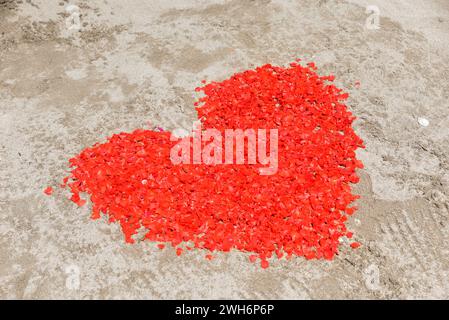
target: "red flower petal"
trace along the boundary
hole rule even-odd
[[[53,188],[50,186],[48,186],[44,191],[45,194],[47,195],[51,195],[53,192]]]
[[[261,262],[261,266],[264,270],[265,269],[269,267],[269,262],[266,260],[262,260]]]
[[[256,260],[257,258],[257,255],[251,255],[250,254],[249,259],[253,264]]]

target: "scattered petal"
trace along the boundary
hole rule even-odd
[[[345,227],[348,216],[354,214],[358,208],[351,205],[359,196],[352,194],[350,185],[359,181],[356,170],[364,166],[356,157],[356,150],[365,146],[351,127],[355,118],[344,103],[348,95],[332,83],[336,76],[318,76],[314,62],[303,66],[298,59],[287,67],[266,65],[239,73],[221,82],[210,82],[194,90],[205,94],[196,103],[196,110],[203,129],[213,128],[222,134],[228,129],[278,129],[278,169],[274,175],[261,175],[259,170],[266,167],[262,162],[224,165],[191,164],[174,164],[170,159],[171,149],[181,141],[190,143],[195,139],[190,132],[180,128],[176,134],[161,129],[153,130],[138,129],[132,132],[114,134],[104,143],[98,143],[85,149],[70,160],[71,174],[62,181],[71,191],[71,200],[81,207],[87,201],[80,198],[80,193],[88,194],[93,205],[92,218],[97,220],[103,212],[110,220],[120,224],[126,242],[133,243],[133,237],[141,227],[147,230],[145,240],[170,243],[175,247],[189,243],[196,249],[215,250],[227,252],[235,249],[250,253],[249,260],[253,262],[260,258],[262,269],[269,266],[268,259],[297,256],[302,256],[308,259],[332,259],[337,254],[341,238],[353,236]],[[176,248],[176,255],[181,255],[184,249]],[[200,147],[207,146],[208,141],[200,141]],[[351,247],[358,247],[360,243],[352,242]]]
[[[266,260],[262,260],[261,262],[261,266],[264,270],[265,269],[269,267],[269,262]]]

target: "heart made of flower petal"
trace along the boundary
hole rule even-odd
[[[227,129],[276,129],[278,133],[277,171],[270,175],[262,175],[259,170],[265,166],[261,163],[225,164],[186,163],[174,164],[170,156],[172,150],[182,139],[174,139],[170,132],[138,129],[130,133],[115,134],[104,143],[87,148],[70,160],[72,172],[64,181],[70,188],[73,201],[80,205],[85,204],[79,193],[88,193],[93,206],[92,218],[99,218],[101,213],[106,214],[110,221],[120,223],[127,242],[133,242],[137,230],[145,229],[145,239],[161,243],[166,242],[178,247],[177,253],[181,254],[181,246],[210,250],[228,251],[235,249],[252,253],[250,261],[260,258],[263,267],[268,266],[267,260],[275,253],[278,257],[304,256],[308,259],[317,258],[332,259],[338,252],[339,238],[348,234],[344,221],[356,208],[349,205],[358,197],[352,194],[350,184],[359,182],[355,170],[363,165],[356,157],[355,150],[364,144],[351,127],[354,118],[343,102],[349,96],[333,85],[334,76],[319,76],[313,63],[303,66],[297,61],[286,67],[276,67],[269,64],[237,74],[221,82],[211,82],[196,90],[205,93],[196,105],[202,129],[215,129],[222,133]]]

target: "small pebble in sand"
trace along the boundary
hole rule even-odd
[[[429,120],[425,118],[420,117],[419,119],[418,117],[418,122],[421,126],[426,127],[429,125]]]

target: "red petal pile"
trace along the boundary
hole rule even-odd
[[[47,195],[51,195],[53,192],[53,188],[50,186],[48,186],[44,191],[45,194]]]
[[[319,258],[332,259],[338,251],[339,238],[348,234],[345,224],[346,218],[357,208],[348,206],[358,197],[351,193],[350,183],[358,182],[355,168],[362,168],[362,163],[356,159],[355,150],[364,144],[351,127],[354,118],[343,102],[349,95],[332,85],[333,76],[319,76],[313,63],[303,66],[296,62],[287,67],[276,67],[269,64],[237,74],[222,82],[212,82],[196,90],[206,94],[196,105],[202,128],[229,129],[279,129],[278,173],[271,175],[260,175],[258,169],[261,165],[239,164],[208,165],[202,164],[186,164],[174,165],[170,160],[170,148],[178,141],[170,141],[170,133],[144,130],[112,135],[106,143],[98,144],[84,150],[70,161],[72,169],[70,176],[65,178],[63,185],[67,183],[72,193],[72,200],[80,206],[86,201],[80,198],[80,192],[88,193],[93,206],[92,218],[99,218],[101,213],[108,215],[110,221],[120,223],[127,242],[134,242],[133,237],[140,228],[145,228],[145,238],[157,242],[167,242],[177,247],[177,255],[182,253],[181,243],[208,250],[228,251],[234,249],[252,253],[250,261],[260,258],[262,267],[268,267],[268,259],[275,253],[277,257],[303,256],[308,259]]]

